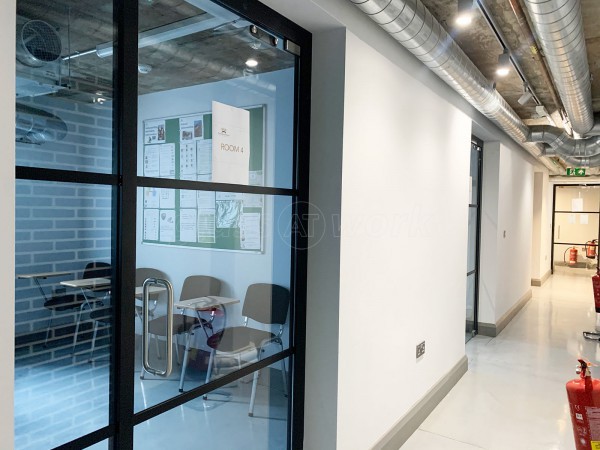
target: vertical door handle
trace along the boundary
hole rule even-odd
[[[173,332],[173,288],[171,283],[167,280],[152,278],[147,278],[143,284],[143,318],[142,322],[143,326],[142,341],[142,356],[144,370],[151,374],[167,378],[171,374],[172,368],[172,354]],[[168,296],[167,313],[166,317],[167,323],[167,335],[166,368],[163,370],[152,367],[149,361],[149,332],[148,328],[149,320],[149,308],[150,286],[165,286]]]
[[[558,225],[558,231],[557,240],[560,240],[560,225]]]

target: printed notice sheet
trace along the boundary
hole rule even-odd
[[[179,178],[182,179],[196,181],[196,176],[197,172],[196,163],[197,162],[196,155],[196,149],[194,143],[181,143],[180,148],[180,174]]]
[[[156,120],[148,120],[144,122],[144,144],[157,144],[165,142],[165,119],[158,119]]]
[[[196,208],[197,206],[196,191],[179,190],[180,200],[179,204],[180,208]]]
[[[185,242],[197,242],[197,209],[180,209],[180,233],[179,240]]]
[[[255,250],[261,250],[261,238],[260,217],[260,213],[242,213],[240,220],[240,244],[242,249]]]
[[[144,176],[149,177],[159,177],[160,173],[159,146],[157,145],[150,146],[144,146]]]
[[[170,208],[175,208],[175,190],[171,189],[162,188],[161,190],[160,188],[160,207],[161,209]]]
[[[157,241],[159,237],[159,226],[158,222],[159,216],[159,209],[144,209],[143,228],[143,239],[146,240]]]
[[[217,182],[249,185],[250,131],[250,114],[247,110],[212,101],[212,181]]]
[[[175,242],[175,210],[160,210],[159,234],[159,238],[161,242]]]
[[[160,207],[160,189],[158,188],[144,187],[144,208],[157,209]]]
[[[216,242],[215,235],[215,209],[214,208],[210,209],[198,209],[198,242],[201,243],[212,244]]]
[[[175,144],[164,144],[160,146],[159,150],[160,164],[160,177],[165,178],[175,178]]]
[[[197,162],[197,169],[198,181],[204,181],[211,182],[212,162],[212,140],[208,140],[200,140],[196,142]]]

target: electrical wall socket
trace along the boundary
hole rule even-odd
[[[425,341],[424,341],[416,345],[416,358],[418,359],[424,355],[425,353]]]

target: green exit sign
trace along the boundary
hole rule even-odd
[[[567,168],[567,176],[572,176],[581,177],[585,176],[586,170],[585,168]]]

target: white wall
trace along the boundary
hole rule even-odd
[[[338,404],[338,375],[340,280],[339,271],[340,259],[339,219],[341,212],[342,162],[343,138],[345,41],[347,35],[343,29],[314,33],[313,38],[313,67],[312,75],[313,97],[328,100],[322,103],[312,102],[311,121],[310,196],[311,204],[310,214],[315,214],[323,223],[324,227],[318,227],[310,238],[308,257],[306,348],[307,358],[305,366],[306,387],[305,404],[305,449],[336,449]]]
[[[530,290],[531,276],[533,205],[533,167],[520,151],[516,151],[497,142],[491,142],[484,145],[484,161],[482,195],[482,221],[480,273],[479,323],[494,324],[520,300]]]
[[[547,171],[535,171],[534,178],[533,213],[532,231],[533,235],[532,240],[532,269],[531,276],[532,280],[540,280],[551,270],[551,216],[552,204],[549,200],[548,192],[550,188],[549,175]]]
[[[369,449],[444,375],[464,356],[464,325],[465,321],[467,224],[471,122],[467,116],[421,84],[417,79],[349,32],[346,47],[346,64],[341,233],[338,418],[338,448]],[[427,353],[420,362],[415,360],[415,345],[426,340]],[[433,241],[437,253],[423,257],[423,252]]]
[[[0,380],[0,448],[9,450],[13,448],[14,434],[13,399],[14,371],[14,333],[15,313],[14,309],[15,261],[14,257],[15,215],[15,193],[14,189],[15,177],[14,167],[15,157],[14,107],[15,91],[15,17],[16,4],[15,0],[8,0],[3,3],[4,13],[0,15],[0,48],[0,58],[3,62],[0,72],[0,84],[4,93],[0,98],[0,146],[3,150],[2,163],[0,167],[0,192],[2,200],[3,219],[0,223],[0,235],[3,236],[0,257],[0,283],[3,287],[3,304],[0,316],[0,366],[3,372]]]
[[[291,185],[292,169],[293,91],[293,68],[280,71],[262,74],[259,78],[253,77],[207,84],[143,95],[139,99],[138,130],[138,142],[143,143],[143,120],[177,116],[211,111],[213,100],[239,107],[266,105],[265,146],[265,186],[287,187]],[[269,196],[265,198],[264,217],[264,253],[261,254],[142,244],[143,228],[143,202],[138,202],[138,222],[137,267],[153,267],[164,271],[173,284],[177,300],[185,277],[198,274],[215,276],[223,281],[221,295],[243,299],[248,285],[259,282],[273,282],[288,287],[290,282],[290,253],[289,236],[281,234],[281,225],[288,222],[280,221],[280,215],[290,200]],[[142,173],[143,155],[143,146],[139,145],[138,152],[139,173]],[[231,306],[231,317],[241,317],[241,305]],[[285,210],[289,216],[290,208]]]

